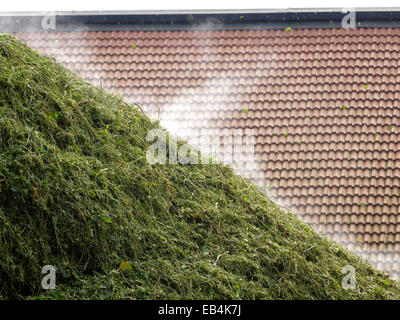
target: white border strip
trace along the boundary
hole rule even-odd
[[[326,12],[341,12],[343,8],[290,8],[286,9],[245,9],[209,10],[195,9],[197,10],[122,10],[108,11],[110,10],[102,11],[103,10],[95,11],[55,11],[57,15],[64,16],[88,16],[93,15],[97,16],[108,15],[144,15],[167,14],[241,14],[260,13],[264,14],[277,13],[290,13],[313,12],[319,13]],[[0,10],[0,16],[45,16],[49,11],[27,11],[1,12]],[[400,7],[384,8],[377,8],[372,7],[368,8],[354,8],[358,12],[371,12],[400,11]]]

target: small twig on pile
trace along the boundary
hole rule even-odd
[[[213,264],[213,266],[217,266],[217,264],[220,258],[224,255],[229,253],[229,251],[226,252],[222,254],[218,255],[216,260]]]
[[[138,104],[134,102],[133,105],[138,107],[141,111],[144,115],[145,114],[141,106]]]

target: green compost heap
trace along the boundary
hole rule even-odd
[[[146,151],[151,143],[146,141],[148,130],[160,127],[151,121],[136,107],[85,82],[49,57],[42,56],[8,35],[0,35],[0,294],[3,299],[396,299],[400,298],[399,284],[339,245],[326,239],[309,228],[293,214],[282,210],[245,179],[235,175],[229,167],[221,165],[202,165],[150,164],[146,158]],[[42,268],[46,265],[54,265],[57,271],[57,285],[55,290],[42,290]],[[342,267],[352,265],[356,272],[356,289],[342,289]]]

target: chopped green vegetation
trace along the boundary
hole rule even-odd
[[[291,31],[293,29],[291,27],[287,27],[286,26],[285,31]]]
[[[386,280],[382,283],[386,286],[390,286],[392,283],[392,281],[390,280]]]
[[[248,109],[243,109],[242,112],[246,114],[248,114]]]
[[[195,20],[195,19],[192,14],[188,14],[190,15],[187,15],[187,20],[190,24],[194,24]]]
[[[389,131],[391,131],[393,127],[390,125],[385,128]]]
[[[10,36],[0,35],[0,299],[300,299],[400,299],[399,284],[375,269],[354,254],[316,233],[291,213],[281,209],[244,178],[235,175],[229,167],[221,165],[150,165],[146,159],[146,151],[151,143],[145,141],[148,130],[158,127],[136,107],[126,103],[120,98],[88,84],[49,57],[40,56]],[[41,270],[47,264],[57,268],[57,288],[46,292],[41,287]],[[345,265],[352,265],[356,270],[357,288],[344,290],[340,285],[344,275],[340,272]]]

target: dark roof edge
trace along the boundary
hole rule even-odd
[[[38,12],[0,13],[0,32],[57,31],[132,30],[180,30],[251,29],[283,29],[289,27],[294,28],[342,28],[342,19],[348,14],[349,10],[354,10],[356,22],[355,27],[400,27],[400,8],[383,9],[367,8],[333,8],[331,9],[296,9],[274,10],[211,10],[176,11],[104,11],[82,12]],[[55,24],[51,24],[50,18],[54,20]]]

